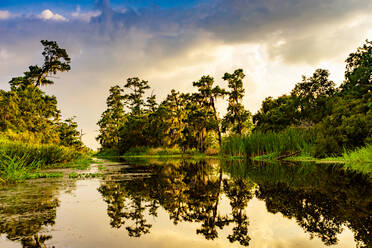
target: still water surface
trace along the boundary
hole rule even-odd
[[[295,164],[250,164],[240,161],[224,161],[212,160],[190,161],[181,160],[163,161],[140,161],[106,162],[103,178],[82,180],[62,179],[40,179],[0,189],[0,248],[17,247],[151,247],[261,247],[266,248],[317,247],[372,247],[372,185],[371,178],[343,170],[333,165]]]

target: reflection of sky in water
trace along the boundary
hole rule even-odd
[[[200,234],[196,234],[196,230],[201,227],[201,223],[180,222],[176,225],[169,219],[169,215],[160,205],[157,217],[149,216],[147,209],[145,213],[147,222],[152,225],[149,234],[144,234],[140,238],[130,237],[123,226],[119,229],[112,228],[107,213],[107,203],[103,201],[102,195],[97,190],[101,185],[100,179],[77,181],[75,187],[72,191],[64,192],[65,188],[60,189],[58,197],[60,202],[56,215],[55,225],[44,228],[44,233],[50,234],[53,238],[45,243],[52,245],[57,248],[66,247],[136,247],[140,248],[149,247],[181,248],[186,247],[242,247],[238,242],[230,243],[227,237],[232,231],[233,223],[221,230],[217,228],[219,238],[212,241],[206,239]],[[283,248],[306,247],[310,248],[327,247],[337,247],[344,248],[355,247],[353,233],[347,228],[337,236],[339,241],[335,246],[327,246],[317,237],[310,239],[310,235],[299,226],[294,218],[290,219],[285,217],[281,213],[273,214],[268,212],[264,201],[254,198],[249,201],[246,210],[249,222],[249,235],[251,239],[249,247],[272,248]],[[230,203],[227,197],[223,194],[218,207],[218,213],[222,215],[231,213]],[[20,242],[11,242],[3,234],[0,239],[0,248],[21,247]]]

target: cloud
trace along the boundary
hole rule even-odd
[[[11,13],[9,11],[5,10],[0,10],[0,20],[10,19],[9,18],[11,17]]]
[[[99,17],[97,16],[101,15],[101,11],[97,10],[93,11],[81,12],[81,10],[80,6],[77,6],[76,11],[71,14],[71,16],[77,19],[84,20],[82,21],[88,22],[94,17]]]
[[[51,10],[47,9],[43,11],[42,12],[38,17],[45,20],[63,21],[68,21],[68,19],[61,15],[56,13],[53,13]]]

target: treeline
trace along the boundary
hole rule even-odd
[[[65,49],[60,48],[55,41],[42,40],[41,43],[44,48],[42,54],[44,58],[43,66],[33,65],[21,76],[12,78],[10,82],[10,91],[0,90],[0,137],[13,141],[17,141],[35,144],[54,144],[73,148],[80,150],[84,148],[81,138],[81,134],[77,129],[78,126],[73,117],[65,120],[61,120],[61,113],[57,106],[57,100],[55,96],[50,96],[41,90],[41,86],[48,86],[54,83],[50,78],[59,72],[70,71],[70,59]]]
[[[223,79],[228,82],[229,91],[214,85],[214,79],[208,75],[193,83],[196,93],[183,93],[173,90],[168,94],[165,100],[158,104],[154,93],[145,99],[145,92],[150,89],[149,82],[136,77],[127,79],[126,84],[122,87],[117,85],[110,88],[107,100],[107,109],[103,113],[98,123],[101,132],[97,138],[103,149],[113,149],[124,153],[133,147],[178,147],[183,150],[194,149],[204,153],[208,148],[221,146],[222,138],[222,133],[231,132],[241,134],[248,132],[252,126],[250,112],[246,110],[242,104],[242,99],[244,95],[243,80],[245,76],[240,68],[232,73],[225,73]],[[217,99],[228,97],[228,106],[227,113],[223,119],[219,117],[216,107]]]
[[[316,134],[316,138],[312,155],[323,157],[327,155],[338,155],[342,153],[344,149],[348,150],[364,146],[372,142],[372,42],[367,40],[363,46],[358,48],[356,52],[350,54],[346,60],[345,79],[338,88],[334,82],[329,79],[329,73],[327,70],[317,69],[310,78],[303,76],[302,81],[296,84],[290,94],[284,95],[275,99],[271,97],[266,98],[263,102],[260,110],[253,117],[256,131],[267,132],[277,132],[292,127],[297,127],[307,129],[313,129]]]
[[[363,46],[358,48],[356,52],[350,54],[346,61],[345,81],[338,87],[329,78],[329,71],[322,69],[317,69],[311,77],[303,77],[301,82],[297,83],[291,93],[277,98],[268,97],[263,101],[261,109],[253,116],[243,107],[242,100],[244,93],[243,82],[244,74],[242,69],[235,70],[232,74],[226,72],[222,79],[228,83],[228,90],[215,86],[213,77],[203,75],[199,81],[193,82],[196,93],[182,93],[172,90],[167,96],[165,100],[158,104],[154,93],[145,99],[145,94],[150,88],[148,82],[137,78],[128,78],[126,83],[122,88],[118,85],[111,87],[106,109],[98,123],[101,132],[97,138],[103,149],[113,149],[123,153],[134,147],[179,147],[183,150],[196,149],[201,152],[205,152],[209,148],[221,148],[223,134],[232,135],[236,134],[240,137],[249,136],[253,132],[262,134],[279,132],[294,128],[303,132],[309,131],[315,137],[310,139],[314,144],[311,155],[322,156],[342,153],[344,149],[351,149],[366,145],[372,141],[372,52],[372,44],[368,39]],[[222,98],[227,98],[228,106],[226,115],[221,119],[216,109],[216,102]],[[304,137],[309,135],[296,135],[296,137]]]

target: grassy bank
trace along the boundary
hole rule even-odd
[[[368,146],[351,151],[346,151],[340,156],[328,157],[320,159],[309,156],[296,156],[287,158],[284,160],[291,161],[305,162],[326,163],[343,163],[345,168],[355,170],[367,174],[372,174],[372,145],[366,145]]]
[[[90,157],[85,154],[74,149],[52,144],[31,144],[18,141],[12,141],[5,139],[0,139],[0,183],[10,183],[23,181],[30,178],[51,177],[57,177],[57,175],[48,175],[39,172],[39,169],[62,167],[79,168],[86,168],[91,161]]]
[[[324,158],[316,158],[311,155],[315,147],[315,134],[313,131],[300,129],[288,129],[277,133],[273,132],[262,133],[256,132],[249,136],[231,136],[226,138],[221,149],[221,153],[226,156],[232,156],[239,157],[256,161],[275,161],[282,160],[298,162],[332,163],[342,163],[345,168],[355,170],[367,174],[372,173],[372,145],[369,145],[350,151],[345,150],[340,156],[331,156]]]

